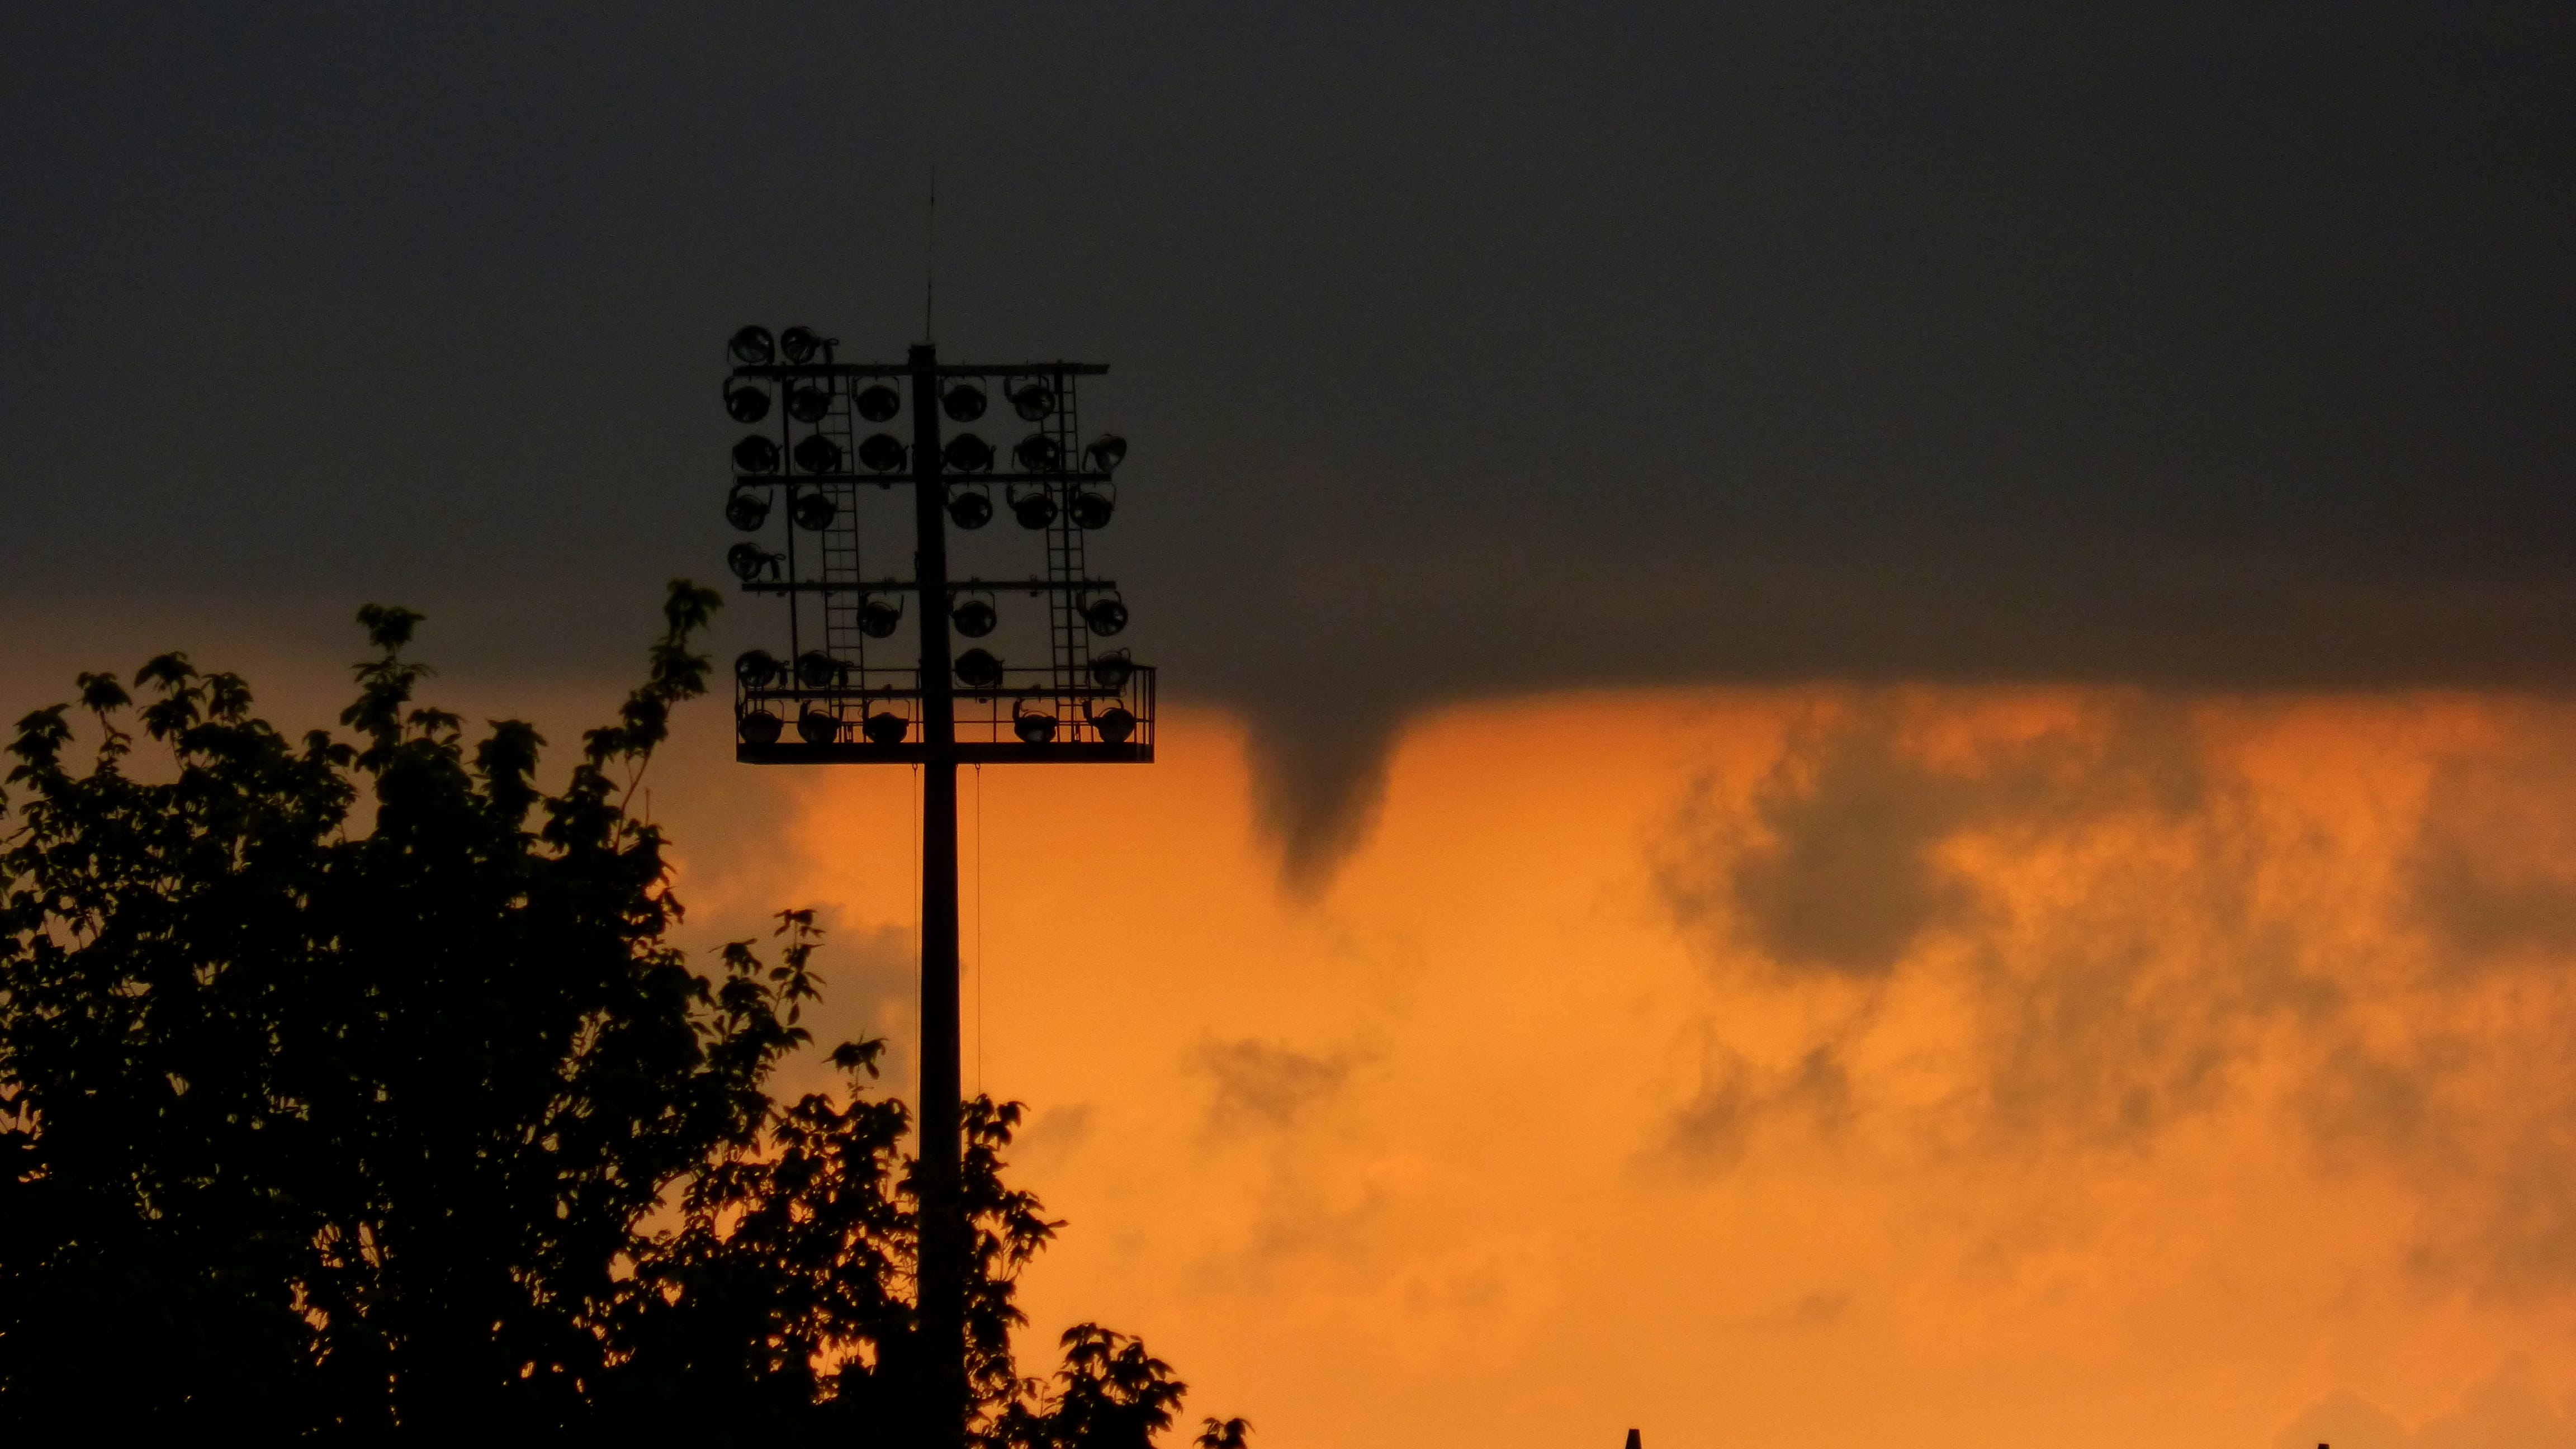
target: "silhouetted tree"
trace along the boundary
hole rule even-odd
[[[78,677],[100,741],[85,771],[68,767],[73,705],[35,711],[9,746],[19,819],[0,856],[0,1427],[243,1431],[323,1439],[628,1428],[694,1432],[702,1442],[913,1442],[909,1287],[915,1231],[902,1103],[865,1095],[882,1043],[836,1047],[850,1090],[778,1104],[765,1087],[818,991],[812,914],[785,913],[774,966],[744,940],[724,947],[715,979],[696,974],[666,938],[678,916],[660,831],[623,808],[679,702],[704,692],[709,662],[690,648],[717,597],[674,582],[646,681],[584,745],[563,790],[534,783],[542,740],[527,723],[498,720],[469,751],[457,716],[413,703],[425,667],[404,657],[420,616],[371,605],[348,740],[318,730],[292,740],[253,714],[245,682],[165,654],[138,670],[139,709],[112,675]],[[993,1445],[1129,1445],[1168,1423],[1182,1387],[1130,1340],[1080,1328],[1055,1391],[1016,1379],[1009,1348],[1014,1277],[1056,1227],[999,1176],[1018,1106],[969,1103],[966,1195],[983,1269],[970,1316],[976,1438]],[[129,720],[169,757],[136,771]]]

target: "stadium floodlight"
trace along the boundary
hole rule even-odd
[[[741,439],[734,447],[732,457],[737,471],[744,474],[768,474],[776,471],[780,461],[780,452],[776,441],[761,435],[750,435]]]
[[[876,473],[889,473],[903,468],[907,460],[906,450],[902,442],[891,434],[880,432],[871,435],[859,445],[859,459],[863,466]]]
[[[1123,631],[1129,621],[1129,612],[1121,599],[1113,594],[1095,598],[1085,603],[1080,611],[1083,618],[1094,633],[1104,637],[1114,636]]]
[[[1029,379],[1018,382],[1007,389],[1007,393],[1018,415],[1026,421],[1039,422],[1050,416],[1055,411],[1056,395],[1054,390],[1044,379]]]
[[[970,638],[980,638],[991,634],[998,625],[998,612],[991,600],[980,597],[969,597],[957,601],[951,612],[951,623],[958,633]]]
[[[978,473],[990,471],[994,464],[995,454],[991,445],[974,433],[960,433],[949,440],[942,452],[942,458],[949,471],[964,473]]]
[[[893,387],[877,383],[857,393],[854,406],[860,416],[870,422],[882,423],[893,419],[901,410],[901,396]]]
[[[866,637],[881,639],[891,637],[899,626],[902,616],[900,601],[892,601],[880,596],[870,596],[861,603],[857,612],[857,626]]]
[[[787,410],[789,415],[797,421],[810,424],[819,422],[829,413],[833,396],[829,388],[809,383],[801,383],[791,388],[787,395]]]
[[[1154,758],[1154,672],[1108,644],[1130,621],[1116,581],[1091,572],[1087,551],[1123,500],[1110,480],[1127,455],[1124,439],[1083,429],[1082,383],[1107,369],[1072,362],[944,363],[927,342],[898,362],[843,361],[816,328],[743,328],[731,335],[723,401],[736,430],[725,518],[747,538],[727,550],[726,563],[746,590],[774,595],[785,618],[780,635],[734,660],[736,758],[745,762],[899,764],[920,769],[917,1223],[912,1351],[922,1449],[967,1449],[967,1310],[975,1241],[962,1194],[964,1135],[960,1073],[958,771],[960,764],[1148,762]],[[1044,564],[981,578],[950,574],[951,533],[985,529],[1004,508],[1035,537],[978,538],[978,555],[1025,549]],[[899,539],[885,538],[886,500],[908,487],[911,516]],[[1002,619],[997,597],[1005,592],[1041,601]]]
[[[987,690],[999,688],[1004,676],[1002,661],[990,651],[980,648],[965,650],[957,657],[954,667],[958,680],[972,689]]]
[[[983,484],[969,484],[952,491],[948,504],[948,514],[956,526],[965,530],[977,530],[989,524],[995,512],[988,489]]]
[[[842,471],[842,451],[837,443],[820,433],[813,433],[798,442],[794,450],[794,458],[799,468],[810,474],[833,474]]]

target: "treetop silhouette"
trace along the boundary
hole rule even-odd
[[[19,721],[0,825],[0,1426],[221,1428],[311,1439],[572,1430],[684,1432],[709,1442],[917,1444],[912,1280],[918,1236],[905,1103],[869,1093],[883,1043],[838,1043],[847,1090],[779,1102],[767,1085],[784,1057],[810,1044],[801,1016],[820,991],[814,914],[782,912],[770,952],[737,940],[701,976],[668,939],[680,916],[661,830],[625,808],[679,704],[704,692],[710,666],[692,647],[719,600],[675,580],[646,674],[611,723],[589,731],[562,790],[535,781],[544,739],[525,721],[497,720],[469,747],[460,717],[414,700],[428,667],[407,656],[421,615],[372,605],[359,614],[372,648],[342,726],[291,738],[255,714],[246,681],[164,653],[134,673],[140,705],[112,674],[80,674],[77,698]],[[1016,1375],[1014,1280],[1059,1226],[1001,1176],[1019,1105],[966,1104],[965,1203],[977,1267],[969,1300],[971,1439],[988,1446],[1142,1446],[1170,1423],[1185,1387],[1133,1339],[1081,1324],[1052,1384]],[[78,709],[98,733],[85,769],[70,765]],[[168,767],[130,769],[145,740]]]

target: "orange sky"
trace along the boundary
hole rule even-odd
[[[1039,1338],[1084,1317],[1139,1331],[1193,1383],[1190,1413],[1248,1414],[1268,1445],[1610,1445],[1633,1423],[1652,1445],[2464,1445],[2576,1443],[2576,1176],[2569,1173],[2576,1017],[2576,714],[2530,702],[2448,696],[2178,702],[2109,690],[1610,694],[1452,709],[1404,737],[1375,829],[1315,900],[1288,897],[1250,814],[1241,734],[1224,716],[1174,713],[1152,769],[985,770],[980,874],[968,779],[968,1076],[1035,1109],[1016,1167],[1070,1225],[1026,1285]],[[910,1032],[910,772],[708,767],[709,738],[656,765],[700,932],[722,934],[783,903],[827,908],[831,1005],[821,1032]]]
[[[1633,1423],[1655,1449],[1868,1444],[2576,1449],[2576,707],[2454,695],[2182,700],[2108,690],[1808,691],[1605,694],[1452,708],[1404,736],[1374,828],[1315,899],[1281,892],[1274,847],[1255,828],[1240,729],[1222,714],[1169,712],[1155,767],[985,770],[981,872],[968,777],[967,1074],[1034,1109],[1014,1167],[1070,1225],[1026,1282],[1036,1368],[1053,1333],[1081,1318],[1141,1332],[1193,1384],[1189,1413],[1246,1414],[1275,1449],[1406,1443],[1609,1447]],[[911,772],[732,765],[720,709],[698,704],[650,775],[653,809],[677,835],[693,945],[753,931],[780,905],[819,905],[831,927],[821,1036],[911,1033]],[[456,675],[432,692],[469,718],[532,710],[561,748],[614,700],[607,688],[531,692]],[[267,685],[262,706],[294,728],[335,714],[346,674],[305,659],[206,653]],[[127,653],[66,638],[5,670],[16,707],[62,696],[69,669]]]

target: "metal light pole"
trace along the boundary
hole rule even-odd
[[[726,518],[746,534],[769,535],[777,514],[786,547],[737,542],[727,562],[747,590],[784,596],[789,605],[787,658],[753,649],[736,660],[737,759],[749,763],[908,763],[922,769],[917,1311],[923,1418],[934,1446],[959,1444],[969,1409],[965,1325],[970,1240],[960,1201],[962,1160],[957,766],[962,763],[1151,762],[1155,673],[1093,643],[1124,630],[1128,612],[1112,581],[1087,575],[1085,539],[1111,520],[1124,441],[1110,434],[1083,441],[1077,411],[1078,379],[1107,372],[1096,364],[941,365],[931,344],[913,346],[903,364],[840,364],[834,342],[798,327],[776,336],[750,326],[734,335],[724,402],[738,423],[777,425],[737,442]],[[979,530],[995,518],[990,489],[1003,487],[1013,523],[1044,536],[1046,572],[1026,578],[951,581],[949,529]],[[1013,668],[982,646],[953,657],[951,627],[980,639],[1000,626],[994,595],[1016,592],[1045,600],[1046,666]],[[860,565],[868,513],[895,524],[870,502],[911,486],[912,576],[868,578]],[[1004,455],[965,425],[984,416],[992,387],[1032,430]],[[910,668],[870,664],[870,643],[894,636],[906,596],[919,605],[917,655]],[[909,406],[909,445],[890,430],[855,440],[859,423],[891,423]]]

